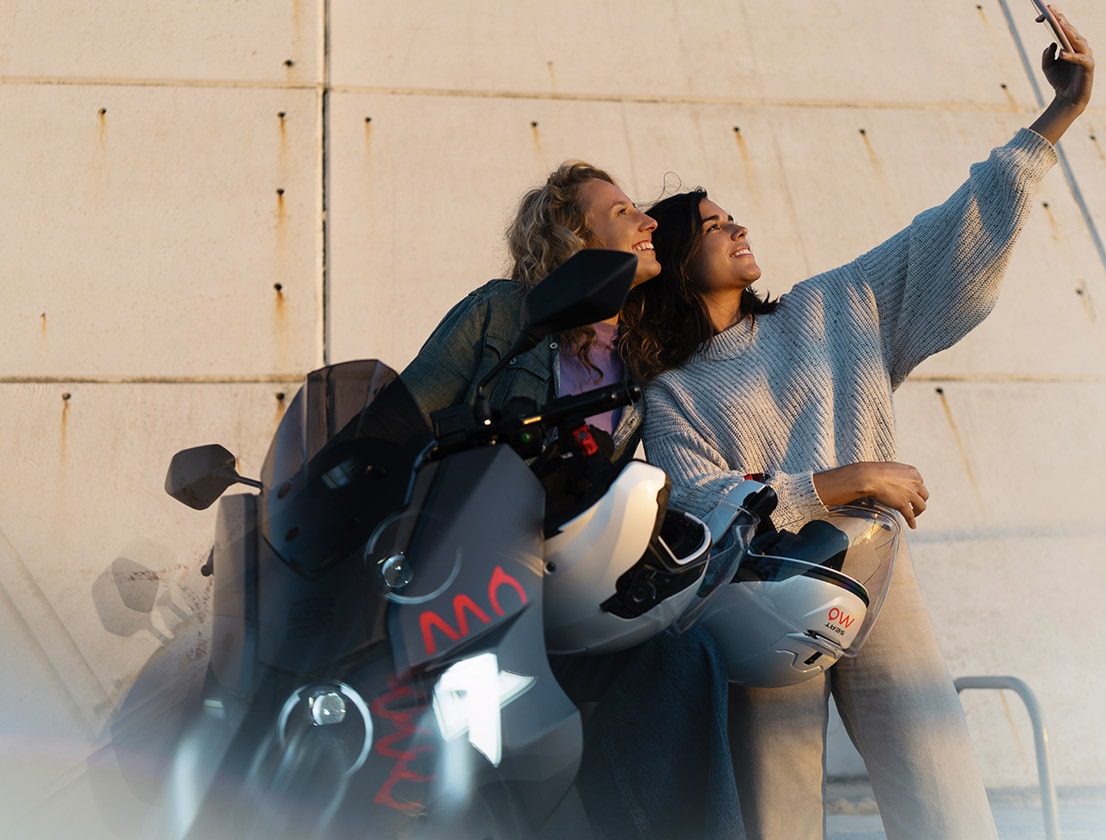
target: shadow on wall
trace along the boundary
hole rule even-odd
[[[160,580],[157,573],[126,557],[119,557],[92,584],[92,596],[101,622],[105,630],[114,635],[128,637],[146,629],[163,644],[170,643],[172,638],[156,627],[153,621],[153,611],[159,603],[157,596],[160,588]],[[166,593],[160,603],[169,606],[183,619],[187,619],[187,615],[172,604],[170,597]]]
[[[93,582],[92,595],[101,623],[107,632],[124,638],[148,631],[160,644],[141,670],[101,734],[101,747],[89,761],[89,772],[95,795],[105,820],[122,836],[130,836],[151,818],[150,805],[157,803],[172,759],[174,748],[185,722],[185,709],[194,708],[201,692],[209,651],[209,641],[204,632],[207,610],[201,601],[192,604],[193,610],[182,609],[174,600],[174,593],[163,585],[158,573],[127,557],[119,557]]]

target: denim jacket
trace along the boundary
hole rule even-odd
[[[426,414],[474,398],[477,384],[506,353],[518,333],[522,304],[526,290],[514,281],[496,279],[471,292],[448,312],[424,344],[415,358],[401,373],[401,378]],[[542,404],[556,397],[559,386],[559,335],[553,334],[514,360],[489,384],[488,395],[492,409],[500,409],[509,398],[517,396],[528,397]],[[638,404],[625,407],[614,437],[616,457],[637,447],[642,419],[642,409]]]

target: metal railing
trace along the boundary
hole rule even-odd
[[[1040,706],[1034,693],[1024,681],[1012,676],[968,676],[955,679],[954,684],[958,693],[966,689],[1009,690],[1016,692],[1025,704],[1033,727],[1037,765],[1046,836],[1050,840],[1059,840],[1060,836],[1057,795],[1052,773],[1047,731]]]

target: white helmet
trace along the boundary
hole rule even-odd
[[[695,598],[706,571],[711,543],[710,532],[700,519],[668,507],[670,484],[664,470],[639,460],[630,460],[586,507],[558,525],[548,526],[545,547],[546,574],[543,584],[543,607],[547,649],[552,653],[602,653],[628,648],[664,630],[685,611]]]
[[[866,500],[832,508],[825,516],[807,523],[796,533],[772,530],[757,535],[732,581],[711,599],[701,618],[724,653],[731,683],[767,687],[796,684],[822,673],[843,656],[856,656],[876,619],[890,582],[901,526],[895,511],[877,503]]]

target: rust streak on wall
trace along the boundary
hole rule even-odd
[[[62,402],[62,407],[59,426],[59,464],[64,469],[68,460],[68,431],[69,415],[71,395],[68,391],[61,394]]]
[[[877,179],[882,185],[887,186],[882,163],[873,145],[866,129],[862,128],[858,130],[864,144],[873,172]]]
[[[1064,242],[1064,237],[1063,232],[1059,223],[1048,202],[1042,202],[1042,207],[1048,221],[1051,232],[1052,239],[1057,242]]]
[[[757,183],[756,167],[753,163],[746,139],[739,126],[734,126],[733,133],[742,161],[744,176],[744,182],[751,196],[759,196],[759,187]]]
[[[367,167],[371,163],[372,153],[372,116],[366,116],[364,120],[364,149]]]
[[[539,122],[535,120],[531,122],[531,130],[533,143],[538,165],[541,170],[545,170],[549,168],[546,158],[539,129]]]
[[[1085,279],[1081,279],[1076,289],[1076,293],[1080,300],[1088,317],[1092,323],[1097,323],[1097,317],[1093,302],[1093,299],[1087,286]]]
[[[104,181],[107,155],[107,124],[106,120],[107,108],[101,107],[98,111],[97,129],[95,146],[92,151],[91,170],[91,183],[96,197],[98,197]]]
[[[273,428],[275,434],[276,429],[284,415],[287,407],[287,401],[285,392],[279,390],[275,395],[275,414]]]
[[[1090,133],[1090,140],[1094,145],[1099,158],[1104,162],[1106,162],[1106,155],[1095,133]]]
[[[963,442],[944,388],[936,387],[936,392],[954,440],[966,476],[978,501],[983,509],[986,510],[986,506],[978,485],[967,450]]]

